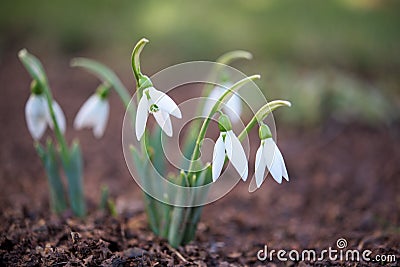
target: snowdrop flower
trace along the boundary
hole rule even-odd
[[[276,144],[272,138],[271,132],[268,126],[264,124],[262,124],[259,129],[259,134],[261,142],[260,146],[256,153],[255,166],[255,170],[256,184],[258,189],[260,187],[264,179],[265,170],[267,167],[269,171],[274,179],[280,184],[283,176],[288,182],[289,179],[284,160],[282,155],[279,149]]]
[[[213,153],[212,176],[214,182],[217,180],[221,173],[225,159],[225,155],[230,160],[236,170],[244,181],[246,181],[248,174],[248,165],[246,155],[244,150],[239,140],[234,133],[229,119],[227,115],[221,114],[219,121],[219,125],[221,133],[215,144]]]
[[[144,133],[149,113],[153,115],[155,119],[161,128],[168,136],[172,137],[172,126],[171,122],[170,115],[172,115],[178,118],[183,118],[180,110],[176,104],[169,96],[153,87],[148,87],[143,90],[143,94],[139,102],[136,117],[135,127],[137,139],[139,142]]]
[[[88,99],[82,106],[76,116],[74,123],[74,128],[78,130],[84,128],[84,127],[93,128],[93,133],[96,138],[99,138],[103,136],[105,130],[109,115],[109,104],[107,99],[110,87],[111,86],[102,84],[98,87],[97,92],[90,97]]]
[[[241,99],[236,93],[234,94],[233,94],[224,107],[223,110],[231,119],[234,124],[240,120],[240,116],[242,111]],[[203,111],[203,115],[204,117],[208,116],[211,110],[221,96],[226,92],[227,88],[231,87],[231,84],[226,84],[226,87],[218,86],[217,86],[212,90],[207,99],[204,105]]]
[[[27,123],[28,129],[33,139],[38,140],[42,137],[48,125],[53,129],[53,120],[52,120],[46,97],[38,87],[34,81],[31,86],[32,88],[32,93],[27,102],[25,108],[25,115]],[[58,124],[61,132],[64,133],[66,128],[66,121],[65,116],[61,108],[57,102],[53,101],[52,107]]]

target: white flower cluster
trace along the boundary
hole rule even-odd
[[[74,121],[74,128],[79,130],[85,127],[93,128],[93,133],[96,138],[99,138],[103,136],[109,116],[109,104],[106,98],[101,97],[98,93],[95,93],[86,101],[80,109]],[[27,102],[25,108],[25,114],[28,127],[30,134],[35,140],[39,140],[43,135],[48,124],[53,130],[53,122],[46,98],[44,94],[36,94],[32,93]],[[61,133],[65,134],[66,126],[66,118],[61,108],[57,102],[53,101],[52,107],[54,112],[55,118],[60,129]]]
[[[173,134],[170,114],[180,119],[182,116],[181,111],[175,102],[166,94],[152,87],[143,90],[138,106],[135,123],[135,128],[137,140],[140,141],[145,131],[147,121],[149,114],[153,115],[156,121],[163,131],[169,136]],[[213,153],[212,176],[214,182],[219,178],[225,162],[225,157],[227,157],[244,182],[248,175],[248,161],[244,150],[238,138],[232,130],[229,117],[224,114],[220,116],[221,133],[215,144]],[[270,131],[265,129],[266,125],[262,124],[260,127],[260,135],[261,143],[256,155],[255,168],[256,186],[260,187],[264,179],[265,169],[268,169],[272,176],[278,183],[282,183],[282,177],[288,181],[289,179],[284,160],[280,151],[272,138]],[[221,87],[216,87],[211,93],[203,108],[203,114],[208,114],[216,103],[218,99],[226,90]],[[227,103],[226,107],[234,117],[239,117],[241,112],[240,97],[233,95]],[[266,135],[261,133],[267,131]]]

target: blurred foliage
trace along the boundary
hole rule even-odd
[[[291,112],[283,112],[279,114],[279,118],[294,125],[299,125],[313,126],[322,121],[333,119],[345,123],[349,123],[355,121],[373,125],[389,124],[394,121],[399,119],[399,112],[396,106],[396,97],[393,93],[383,90],[381,85],[361,80],[349,74],[331,68],[327,69],[300,71],[296,68],[291,66],[282,67],[277,67],[270,75],[267,83],[270,90],[267,95],[273,98],[282,98],[287,99],[293,103]]]
[[[0,56],[11,46],[20,46],[52,47],[62,53],[77,55],[87,52],[103,54],[107,57],[120,62],[126,58],[136,40],[144,36],[151,40],[151,54],[146,54],[147,64],[158,70],[166,66],[189,60],[214,60],[227,50],[244,49],[253,52],[255,59],[243,67],[238,67],[249,74],[258,73],[269,77],[273,74],[275,78],[268,79],[262,87],[280,91],[268,94],[290,98],[298,109],[292,121],[304,120],[317,122],[327,116],[320,113],[327,112],[333,116],[364,119],[373,122],[392,117],[391,112],[397,112],[400,74],[400,2],[395,0],[306,0],[302,1],[280,0],[255,0],[185,1],[181,0],[161,1],[99,0],[45,1],[3,0],[0,5]],[[295,74],[306,71],[306,76]]]

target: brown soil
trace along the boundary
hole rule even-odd
[[[340,125],[332,122],[313,130],[279,128],[279,145],[285,157],[291,179],[290,183],[278,185],[270,178],[263,184],[262,189],[251,194],[247,192],[248,183],[242,183],[223,199],[205,207],[195,241],[183,247],[174,250],[165,241],[155,237],[147,227],[142,204],[140,191],[129,175],[122,155],[120,131],[122,122],[123,110],[116,96],[111,96],[112,111],[109,124],[103,139],[95,141],[90,131],[75,132],[69,129],[68,138],[79,137],[85,157],[85,187],[91,212],[85,220],[75,219],[68,214],[58,217],[49,214],[46,180],[40,162],[35,153],[24,120],[24,105],[28,95],[29,77],[16,59],[16,50],[2,58],[0,68],[0,79],[2,86],[0,113],[1,128],[0,135],[0,211],[0,264],[7,266],[172,266],[305,266],[311,264],[317,266],[400,266],[400,166],[400,127],[395,125],[373,128],[360,125]],[[397,262],[374,262],[366,263],[322,260],[315,262],[279,262],[275,257],[273,262],[257,262],[257,252],[267,244],[269,249],[314,249],[320,251],[329,247],[336,248],[336,241],[339,237],[348,240],[347,249],[370,249],[374,254],[395,255]],[[42,57],[55,95],[64,109],[71,125],[72,119],[79,107],[97,85],[97,81],[88,74],[67,68],[67,59],[56,62]],[[107,184],[116,203],[119,214],[117,218],[96,211],[101,184]],[[254,161],[255,145],[251,154]]]

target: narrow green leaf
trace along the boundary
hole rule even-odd
[[[101,188],[101,196],[99,205],[99,209],[104,212],[107,211],[108,201],[109,197],[109,193],[108,186],[104,185]]]
[[[182,224],[184,220],[185,214],[187,212],[187,208],[174,206],[172,211],[169,231],[168,232],[168,240],[171,245],[176,248],[180,245],[184,237],[185,227],[186,226]],[[187,178],[185,173],[181,171],[181,173],[177,178],[176,182],[179,186],[180,185],[186,186],[186,182]],[[176,196],[177,198],[182,197],[179,190]]]
[[[59,172],[59,168],[57,154],[54,148],[53,144],[49,138],[45,148],[37,142],[35,145],[36,151],[41,159],[46,172],[48,182],[50,197],[50,206],[54,213],[58,214],[63,212],[67,207],[64,189]]]
[[[117,92],[126,107],[128,107],[131,97],[126,88],[116,74],[111,69],[104,65],[94,60],[89,59],[85,58],[74,58],[71,62],[71,67],[81,67],[94,74],[101,80],[110,84]]]
[[[194,239],[197,228],[198,223],[200,220],[203,206],[196,206],[190,208],[190,214],[188,217],[186,225],[186,229],[183,240],[183,243],[188,243]],[[198,187],[208,184],[212,182],[212,168],[209,163],[204,170],[198,175],[195,186]],[[208,193],[208,187],[203,187],[200,189],[199,187],[195,192],[194,203],[203,203],[207,197]]]
[[[159,234],[158,213],[157,214],[156,200],[144,191],[144,202],[145,212],[146,212],[150,227],[153,232],[158,235]],[[139,178],[146,189],[150,189],[150,185],[148,184],[150,176],[146,170],[148,165],[148,160],[144,160],[138,150],[131,144],[130,148],[135,166],[138,172]]]
[[[68,162],[63,162],[64,171],[67,177],[68,187],[69,200],[71,208],[75,215],[83,218],[86,214],[86,207],[84,195],[83,183],[83,179],[82,175],[83,171],[83,161],[80,148],[78,142],[74,142],[70,150]]]
[[[132,145],[130,146],[129,146],[132,156],[136,169],[137,167],[138,173],[141,177],[141,179],[143,179],[144,171],[144,163],[142,158],[138,150]]]
[[[232,61],[240,59],[245,59],[249,60],[253,58],[252,54],[250,52],[242,50],[234,50],[236,51],[231,51],[224,54],[217,59],[217,62],[225,65],[229,65]]]
[[[166,166],[165,165],[165,158],[163,149],[162,144],[162,128],[157,125],[156,124],[154,132],[151,137],[150,139],[150,143],[148,145],[153,149],[151,157],[152,162],[154,166],[160,175],[163,176],[165,173]]]

